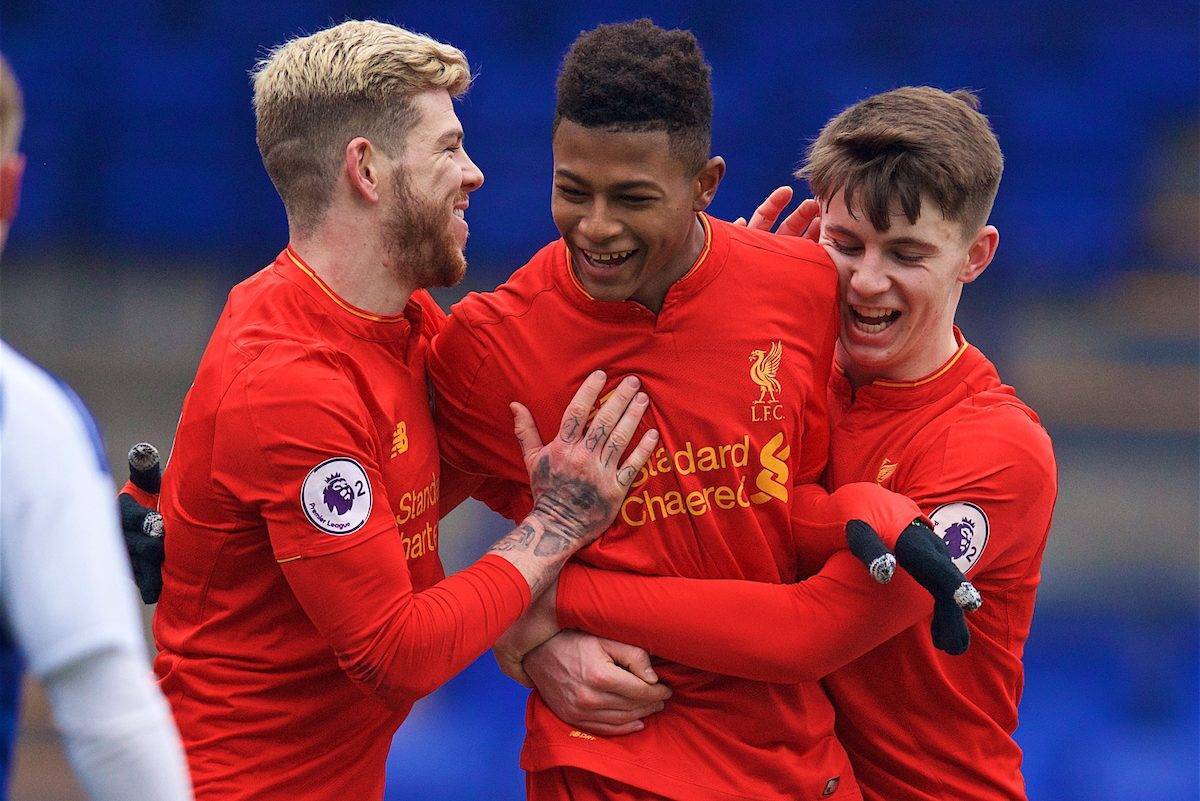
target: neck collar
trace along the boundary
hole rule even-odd
[[[381,315],[361,309],[338,295],[297,252],[290,243],[275,261],[274,268],[279,274],[297,286],[327,312],[346,331],[359,338],[375,341],[389,341],[410,339],[420,334],[422,311],[418,303],[410,297],[402,313],[395,315]]]
[[[573,271],[570,252],[564,240],[560,239],[553,259],[556,282],[566,298],[591,316],[608,319],[643,319],[652,320],[665,314],[670,307],[689,298],[711,281],[720,272],[729,248],[728,234],[721,228],[722,224],[701,211],[697,217],[704,230],[704,243],[694,263],[685,274],[669,287],[661,310],[657,315],[646,307],[634,300],[607,301],[596,299],[587,292]]]
[[[944,394],[949,387],[959,382],[977,366],[984,358],[981,352],[968,343],[958,327],[954,326],[953,331],[958,348],[950,358],[935,370],[920,378],[909,381],[898,381],[879,379],[854,389],[841,363],[835,362],[831,380],[834,391],[846,403],[868,399],[888,405],[899,406],[914,406],[923,404],[930,398]]]

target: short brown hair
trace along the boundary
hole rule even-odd
[[[979,99],[966,89],[949,93],[933,87],[904,87],[867,98],[841,112],[826,125],[808,150],[806,163],[795,175],[808,181],[814,195],[825,203],[840,190],[848,208],[862,210],[877,230],[889,230],[891,210],[896,202],[910,223],[915,223],[920,215],[922,194],[936,203],[945,219],[961,223],[971,233],[986,222],[996,195],[1003,168],[1003,156],[987,118],[979,110]]]
[[[469,64],[460,49],[390,24],[371,20],[346,22],[311,35],[293,39],[273,49],[252,71],[257,141],[264,165],[294,224],[306,226],[317,222],[329,203],[345,144],[357,136],[365,136],[386,151],[401,147],[414,120],[411,99],[424,90],[443,89],[455,98],[466,92],[471,80]]]
[[[0,53],[0,157],[16,152],[24,122],[24,110],[22,92],[8,61]]]

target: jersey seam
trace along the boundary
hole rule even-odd
[[[737,239],[737,243],[746,247],[752,248],[785,258],[806,263],[818,267],[827,272],[831,271],[836,273],[836,266],[830,261],[826,262],[819,259],[803,255],[770,248],[761,243],[755,242],[748,239]]]
[[[518,319],[532,312],[534,306],[542,294],[556,290],[552,281],[551,283],[534,291],[531,297],[526,300],[524,308],[519,311],[505,311],[496,313],[493,319],[481,319],[467,322],[466,324],[472,335],[481,345],[483,344],[473,329],[477,326],[502,324],[509,319]]]

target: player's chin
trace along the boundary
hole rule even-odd
[[[462,250],[460,248],[457,252],[457,258],[451,260],[445,265],[437,277],[437,282],[435,285],[441,287],[453,287],[460,283],[465,277],[467,270],[467,262]]]

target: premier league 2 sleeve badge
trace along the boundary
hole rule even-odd
[[[358,461],[348,457],[339,457],[326,460],[314,467],[305,478],[301,490],[301,504],[305,515],[311,524],[321,531],[334,536],[343,536],[353,533],[363,526],[369,517],[372,506],[372,490],[367,474]]]
[[[955,502],[938,506],[930,516],[935,532],[945,542],[951,559],[964,575],[979,561],[989,538],[989,522],[987,516],[979,506],[969,502]]]

